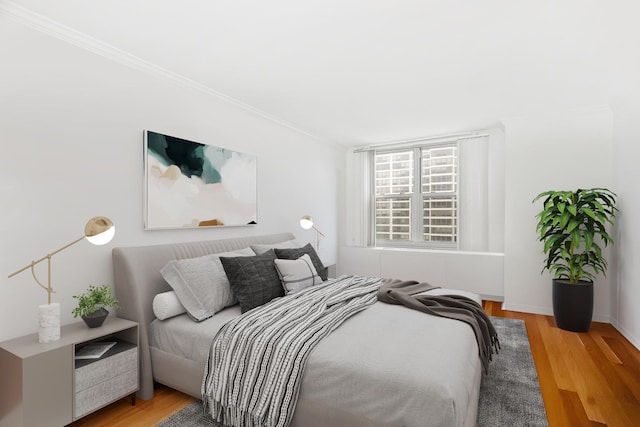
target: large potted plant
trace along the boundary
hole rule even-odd
[[[71,311],[74,317],[80,316],[85,322],[89,328],[93,328],[101,326],[109,313],[106,307],[121,308],[118,299],[112,295],[111,288],[107,284],[100,286],[89,285],[88,290],[83,294],[72,296],[79,301],[76,307]]]
[[[553,275],[553,308],[556,325],[562,329],[578,332],[586,332],[590,328],[593,309],[593,282],[597,274],[606,275],[607,262],[602,252],[601,243],[605,246],[615,243],[606,230],[607,224],[614,225],[613,220],[618,210],[615,206],[616,194],[605,188],[579,189],[573,191],[545,191],[534,198],[533,203],[544,198],[543,209],[536,215],[538,239],[544,243],[543,251],[547,257],[542,271],[547,270]]]

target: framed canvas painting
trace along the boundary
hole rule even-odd
[[[214,146],[182,139],[151,131],[144,131],[145,205],[145,229],[166,229],[249,225],[257,223],[257,169],[255,156]]]

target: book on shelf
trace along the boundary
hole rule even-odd
[[[98,342],[87,344],[76,350],[75,355],[75,359],[97,359],[101,357],[111,348],[116,345],[116,342]]]

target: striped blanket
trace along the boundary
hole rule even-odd
[[[376,303],[376,293],[381,284],[381,279],[347,276],[339,278],[272,301],[264,306],[252,310],[228,322],[214,338],[207,362],[202,387],[203,401],[214,421],[227,425],[242,427],[273,427],[287,426],[293,416],[305,363],[314,347],[348,318]]]

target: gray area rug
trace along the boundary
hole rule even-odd
[[[548,426],[545,410],[540,391],[537,374],[531,353],[525,326],[522,320],[491,317],[492,321],[498,333],[501,344],[500,354],[494,356],[489,368],[489,374],[482,377],[477,426],[484,427],[506,426],[511,427],[529,427]],[[201,401],[197,401],[157,425],[157,427],[216,427],[219,425],[203,414]]]
[[[497,426],[523,427],[548,426],[546,414],[539,386],[537,373],[533,360],[524,321],[516,319],[510,319],[491,317],[492,322],[496,329],[500,340],[501,348],[499,354],[493,356],[493,360],[489,365],[489,375],[483,375],[481,384],[477,425],[482,427]]]

